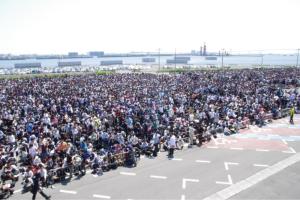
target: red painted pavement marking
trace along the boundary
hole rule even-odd
[[[289,149],[288,145],[284,144],[281,140],[262,140],[250,138],[232,138],[228,137],[227,139],[228,141],[232,140],[236,140],[238,142],[228,142],[224,144],[215,145],[213,141],[206,145],[203,145],[207,147],[207,146],[211,147],[212,146],[216,146],[220,148],[228,149],[233,148],[242,148],[246,150],[267,149],[265,150],[276,151],[284,151],[289,150]]]
[[[266,149],[272,151],[281,151],[288,150],[288,145],[284,144],[282,141],[278,140],[260,140],[252,138],[235,138],[239,141],[235,144],[232,144],[231,147],[241,147],[245,149]],[[238,146],[235,146],[236,145]]]
[[[300,129],[296,129],[282,128],[277,128],[273,130],[273,134],[288,136],[300,136]]]
[[[260,132],[254,131],[250,129],[242,129],[239,134],[254,134],[269,135],[267,134],[275,135],[292,136],[300,136],[300,129],[282,128],[281,127],[275,128],[271,127],[273,128],[266,128],[268,129],[262,128]]]

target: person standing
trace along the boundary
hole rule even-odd
[[[293,117],[294,119],[295,112],[295,108],[293,105],[292,108],[291,108],[289,113],[290,115],[290,123],[293,124],[294,124]]]
[[[39,172],[33,176],[33,184],[32,191],[31,191],[33,195],[32,198],[32,200],[35,200],[36,199],[36,195],[38,191],[46,200],[50,200],[51,198],[50,194],[48,197],[45,193],[44,193],[40,186],[40,183],[41,175]]]
[[[160,133],[159,135],[156,131],[153,135],[153,139],[152,137],[154,146],[153,156],[156,157],[158,152],[159,152],[160,148],[159,150],[160,138]]]
[[[194,138],[195,128],[193,126],[193,122],[191,122],[189,126],[189,130],[188,128],[189,132],[189,147],[191,148],[193,146],[194,142]]]
[[[169,158],[173,158],[174,156],[174,150],[176,146],[176,136],[174,135],[172,135],[169,140],[168,142],[169,152],[168,156]]]

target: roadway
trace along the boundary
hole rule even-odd
[[[201,147],[186,148],[181,151],[176,151],[174,159],[170,160],[166,157],[166,153],[162,151],[156,159],[141,158],[136,168],[130,168],[120,167],[101,176],[96,176],[89,173],[85,176],[79,179],[74,178],[71,182],[58,184],[51,188],[45,190],[46,194],[51,194],[52,199],[131,199],[176,199],[180,200],[199,199],[300,199],[300,192],[295,185],[300,182],[300,162],[300,138],[300,115],[296,115],[295,125],[290,125],[287,118],[274,121],[263,128],[252,127],[248,129],[241,130],[239,134],[228,136],[222,136]],[[19,187],[10,199],[31,199],[31,193],[21,194]],[[38,193],[37,199],[43,199]]]

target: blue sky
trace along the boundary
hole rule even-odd
[[[94,50],[102,50],[107,52],[156,51],[160,48],[166,52],[173,52],[176,47],[178,52],[194,49],[198,50],[201,45],[206,42],[209,50],[225,49],[234,51],[268,49],[296,49],[300,47],[300,11],[300,1],[294,0],[0,0],[0,53],[11,53],[15,54],[30,53],[48,54],[53,53],[66,53],[70,51],[77,51],[83,53]]]

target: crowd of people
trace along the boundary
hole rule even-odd
[[[105,171],[116,168],[120,165],[136,166],[136,158],[141,154],[152,157],[156,157],[158,152],[163,149],[169,152],[168,156],[172,157],[175,149],[182,147],[182,140],[187,138],[190,145],[200,144],[211,136],[215,136],[217,132],[228,134],[236,133],[241,128],[251,124],[262,126],[266,115],[271,115],[273,119],[281,116],[281,110],[289,108],[300,109],[300,95],[297,90],[299,86],[300,72],[299,68],[279,68],[269,69],[216,70],[175,74],[127,74],[66,76],[58,77],[38,77],[0,80],[0,147],[1,191],[7,191],[11,193],[21,171],[25,180],[25,184],[41,181],[44,187],[54,182],[54,176],[59,179],[70,178],[74,175],[85,175],[87,165],[92,168],[94,173],[100,175]],[[41,191],[39,187],[35,186],[33,200],[38,190],[46,199],[50,198]]]

